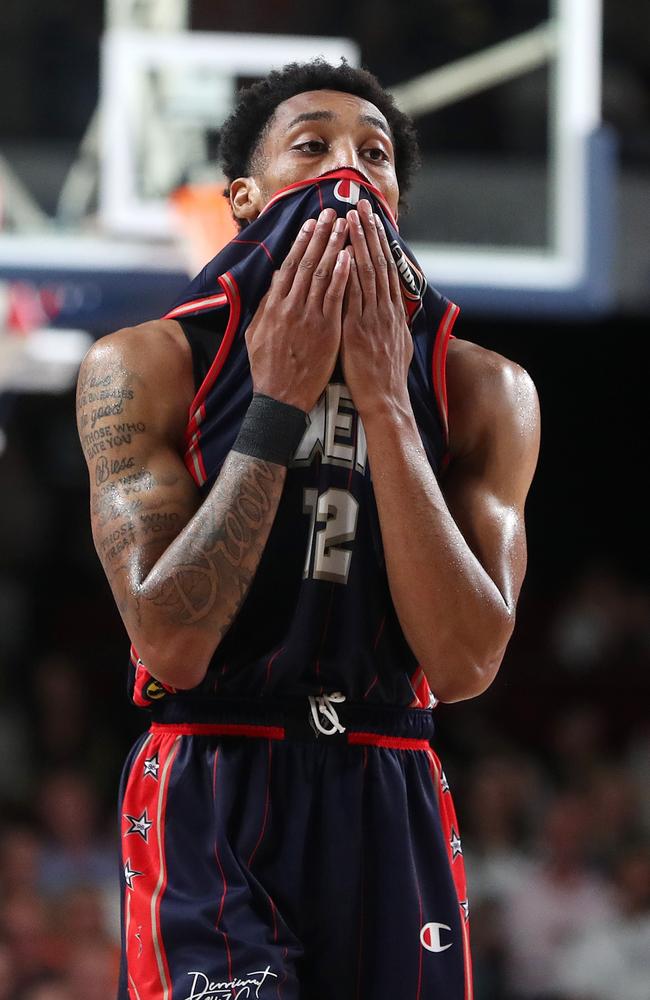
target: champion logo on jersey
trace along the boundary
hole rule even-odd
[[[361,184],[346,178],[337,182],[334,188],[334,195],[339,201],[353,205],[357,204],[361,195]]]
[[[449,941],[443,944],[442,932],[451,932],[451,928],[446,924],[434,922],[429,922],[422,927],[420,934],[420,940],[423,947],[427,950],[434,953],[441,953],[452,947],[453,942]]]

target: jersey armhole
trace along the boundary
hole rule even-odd
[[[213,361],[189,408],[188,422],[185,433],[186,448],[184,457],[185,465],[200,489],[207,481],[207,475],[203,460],[201,444],[201,424],[205,416],[205,399],[215,383],[228,357],[235,335],[240,323],[241,305],[240,293],[236,282],[229,271],[217,278],[224,290],[225,300],[219,304],[228,308],[228,319],[222,339]]]
[[[446,376],[446,364],[449,342],[453,335],[453,328],[460,311],[459,307],[455,304],[450,302],[447,307],[440,322],[435,339],[432,357],[432,383],[435,397],[443,428],[445,443],[445,451],[442,461],[441,468],[445,470],[450,460],[449,446],[448,402]]]

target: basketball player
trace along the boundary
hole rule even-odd
[[[417,156],[412,126],[367,72],[318,62],[285,67],[247,91],[224,129],[221,149],[239,236],[197,277],[166,317],[97,341],[82,363],[78,391],[78,424],[89,467],[93,537],[132,644],[131,696],[153,719],[127,760],[121,789],[123,933],[121,1000],[231,1000],[237,997],[294,1000],[468,1000],[472,996],[467,897],[460,837],[448,785],[431,745],[433,704],[476,697],[490,685],[511,635],[526,559],[523,509],[538,450],[538,408],[532,380],[516,364],[450,335],[458,309],[427,285],[397,227],[399,205]]]

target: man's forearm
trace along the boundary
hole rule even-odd
[[[213,653],[239,611],[255,575],[277,512],[286,476],[285,467],[231,451],[225,462],[218,479],[203,504],[142,580],[137,579],[137,566],[133,567],[131,579],[132,597],[138,604],[139,622],[135,638],[139,653],[157,678],[178,687],[191,687],[200,680]]]
[[[499,663],[512,628],[512,613],[498,588],[470,548],[450,512],[426,456],[412,411],[406,408],[401,411],[387,410],[363,417],[391,594],[405,637],[422,666],[435,694],[443,700],[454,700],[480,693],[495,658]]]

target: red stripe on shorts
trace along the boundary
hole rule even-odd
[[[428,755],[432,779],[437,792],[442,828],[446,843],[450,866],[460,908],[460,921],[463,937],[463,950],[465,981],[464,1000],[473,1000],[473,991],[472,970],[469,935],[469,923],[461,903],[467,904],[467,885],[464,861],[462,853],[454,852],[452,845],[452,837],[459,837],[459,826],[452,797],[448,787],[442,780],[443,772],[441,764],[435,752],[429,747]]]
[[[174,733],[160,739],[147,739],[135,760],[128,779],[122,806],[122,854],[126,884],[125,903],[126,956],[129,976],[134,992],[143,998],[158,997],[162,1000],[172,1000],[172,987],[167,958],[160,928],[160,906],[167,884],[167,871],[165,853],[165,820],[167,797],[172,766],[178,750],[178,738]],[[151,765],[145,774],[145,761]]]

